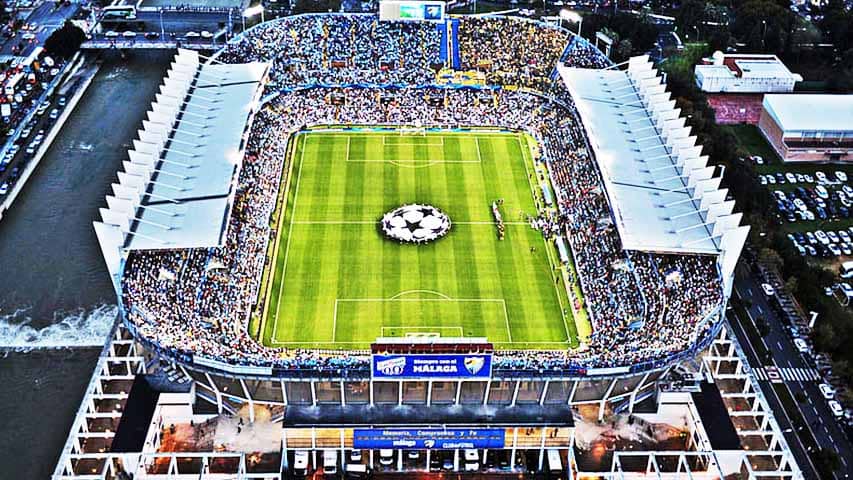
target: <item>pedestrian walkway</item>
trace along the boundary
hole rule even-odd
[[[808,368],[776,368],[770,367],[768,368],[755,368],[753,371],[757,379],[763,381],[771,381],[808,382],[820,380],[820,375],[816,370]]]

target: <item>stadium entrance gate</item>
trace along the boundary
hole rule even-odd
[[[573,427],[573,413],[568,403],[550,404],[535,402],[527,404],[489,405],[485,402],[469,405],[433,403],[400,405],[384,404],[342,404],[335,405],[289,406],[283,416],[283,465],[288,472],[299,476],[321,468],[325,471],[341,470],[355,476],[368,473],[427,472],[483,472],[498,473],[541,472],[559,459],[564,464],[568,459]],[[492,345],[484,338],[408,337],[404,338],[379,338],[372,346],[371,379],[415,382],[489,380],[492,375]]]

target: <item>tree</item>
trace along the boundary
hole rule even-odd
[[[780,269],[784,263],[782,258],[779,253],[775,250],[771,248],[762,248],[759,252],[758,256],[759,262],[767,264],[772,266],[775,268]]]
[[[592,14],[584,17],[584,35],[592,41],[596,32],[600,31],[611,37],[614,41],[612,52],[613,60],[617,62],[625,60],[631,56],[641,54],[652,48],[657,38],[658,33],[656,28],[646,15],[620,11],[615,13],[611,12]]]
[[[739,7],[735,13],[736,19],[733,25],[732,32],[747,44],[747,48],[751,51],[782,53],[788,46],[789,34],[793,28],[795,18],[791,11],[770,0],[748,0]]]
[[[80,46],[85,40],[85,33],[78,27],[69,21],[66,21],[62,28],[55,30],[45,42],[44,47],[49,54],[60,58],[66,59],[70,57],[79,50]]]
[[[685,0],[681,5],[675,16],[675,23],[678,30],[682,36],[686,37],[695,33],[698,37],[699,26],[705,19],[705,2],[702,0]],[[699,39],[694,37],[694,40]]]

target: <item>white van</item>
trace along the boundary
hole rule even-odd
[[[324,475],[333,475],[337,474],[337,451],[333,450],[323,450],[323,471]]]
[[[846,261],[848,262],[843,262],[840,268],[840,277],[846,279],[853,278],[853,261]]]
[[[474,472],[479,471],[480,467],[479,460],[478,451],[474,449],[465,449],[464,452],[464,471],[469,472]]]
[[[556,475],[561,475],[563,472],[562,462],[560,454],[558,450],[550,449],[547,452],[547,464],[549,473]]]
[[[297,450],[294,454],[294,458],[293,471],[296,476],[300,477],[304,477],[308,474],[309,458],[309,452],[305,450]]]
[[[391,449],[380,449],[380,456],[379,461],[380,465],[385,466],[389,466],[393,465],[394,459],[394,451]]]

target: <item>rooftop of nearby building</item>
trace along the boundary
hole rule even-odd
[[[797,81],[803,81],[801,76],[791,72],[779,58],[774,55],[744,54],[727,55],[717,51],[711,58],[703,59],[704,63],[696,66],[694,71],[706,78],[749,78],[782,79],[788,78]]]
[[[770,94],[764,96],[763,107],[785,133],[795,132],[812,131],[830,132],[853,131],[853,95],[817,94]]]

